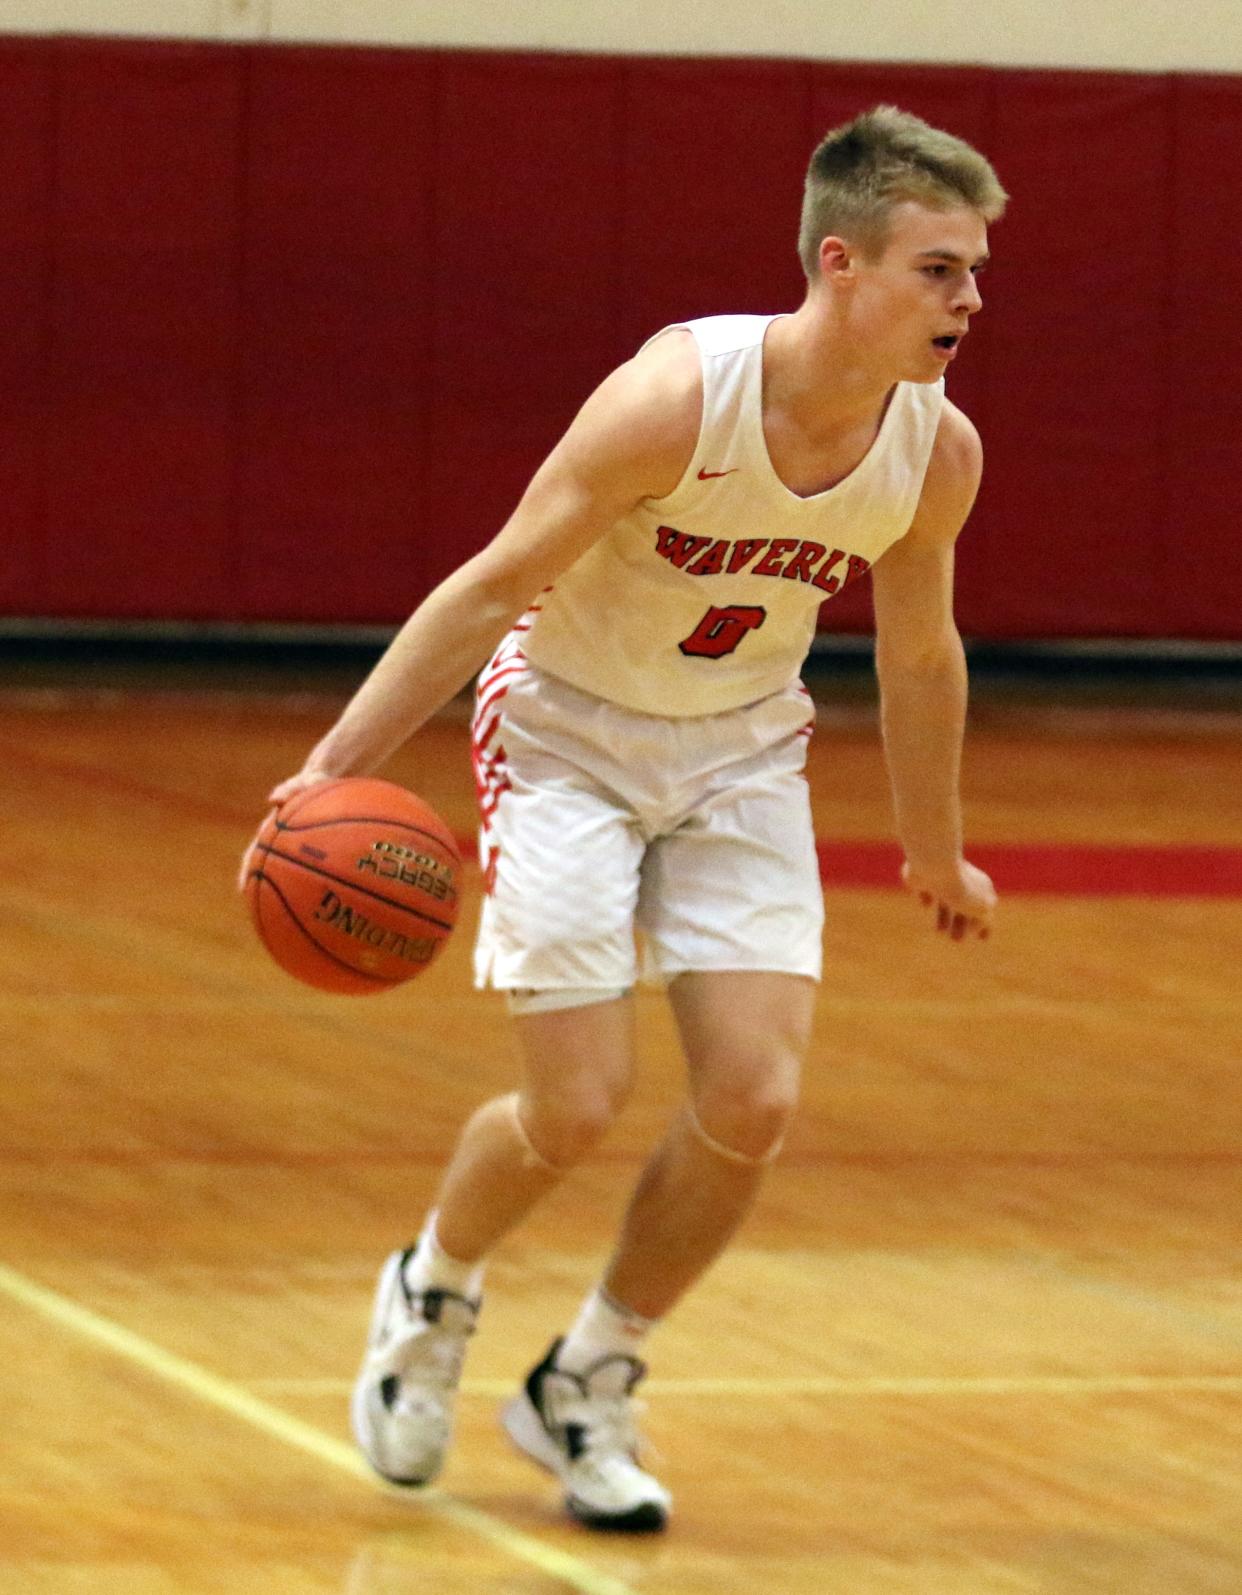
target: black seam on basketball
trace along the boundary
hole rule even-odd
[[[320,867],[295,856],[284,854],[271,845],[260,841],[255,845],[263,853],[302,868],[328,881],[367,896],[378,902],[414,916],[448,933],[453,930],[455,922],[438,919],[411,906],[374,891],[358,882],[338,877]]]
[[[398,983],[381,976],[373,975],[350,964],[333,953],[316,940],[302,923],[275,880],[261,871],[255,871],[253,878],[271,888],[292,923],[316,951],[346,972],[363,980],[387,987]],[[261,906],[262,891],[258,894]]]
[[[298,832],[352,823],[375,824],[403,829],[414,833],[442,846],[448,843],[449,849],[458,863],[462,863],[462,856],[455,843],[440,833],[433,832],[408,822],[404,822],[383,816],[351,815],[336,818],[310,821],[300,825],[283,822],[277,817],[276,824],[277,832]]]

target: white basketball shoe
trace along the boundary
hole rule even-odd
[[[504,1408],[501,1422],[520,1450],[561,1479],[569,1512],[590,1528],[636,1533],[659,1531],[666,1526],[673,1504],[669,1492],[638,1465],[633,1391],[647,1370],[636,1358],[618,1354],[602,1358],[581,1376],[556,1367],[555,1358],[562,1342],[558,1340],[528,1377],[522,1392]]]
[[[405,1278],[404,1268],[413,1248],[391,1254],[385,1263],[378,1284],[367,1349],[354,1389],[351,1407],[353,1434],[374,1471],[393,1484],[408,1486],[426,1485],[440,1472],[452,1437],[454,1399],[470,1334],[474,1332],[480,1303],[446,1290],[411,1291]]]

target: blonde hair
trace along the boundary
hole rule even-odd
[[[988,223],[1002,216],[1008,197],[989,161],[966,142],[892,105],[880,105],[828,133],[812,154],[807,173],[799,237],[799,254],[809,282],[817,281],[819,246],[825,237],[836,234],[855,243],[871,259],[883,251],[892,209],[910,199],[939,210],[961,204],[978,211]]]

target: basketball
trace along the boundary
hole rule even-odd
[[[457,919],[461,855],[444,821],[422,799],[394,783],[367,777],[322,782],[295,797],[267,817],[245,858],[244,889],[253,923],[266,949],[280,967],[304,983],[332,993],[373,994],[401,984],[427,969],[449,936]]]

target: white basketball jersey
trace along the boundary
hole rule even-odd
[[[515,628],[515,639],[530,662],[586,692],[647,714],[676,717],[706,715],[738,707],[782,690],[798,674],[813,637],[819,605],[866,571],[910,527],[919,499],[943,404],[943,384],[897,384],[871,450],[847,477],[825,492],[802,499],[780,481],[769,458],[762,423],[762,350],[770,316],[734,315],[685,322],[699,349],[703,376],[703,418],[698,444],[684,477],[669,496],[642,501],[566,571]]]

